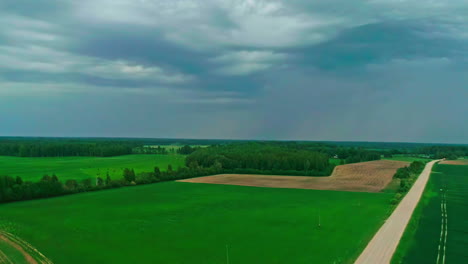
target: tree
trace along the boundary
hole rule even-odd
[[[160,168],[157,166],[155,167],[154,168],[154,175],[156,178],[160,178],[161,174]]]
[[[216,161],[213,166],[213,167],[216,171],[217,172],[221,172],[223,168],[221,163],[217,161]]]
[[[191,163],[190,161],[189,168],[194,169],[198,168],[199,166],[197,161],[192,161]]]
[[[104,184],[104,180],[102,178],[98,177],[97,178],[97,186],[103,186]]]
[[[52,177],[51,176],[51,181],[54,182],[59,182],[59,179],[58,178],[54,173]]]
[[[92,181],[89,177],[88,179],[85,179],[81,181],[81,184],[85,190],[87,190],[91,189],[92,185]]]
[[[189,145],[186,145],[182,147],[178,150],[178,153],[184,155],[188,155],[195,151],[195,148],[190,147]]]
[[[21,177],[17,176],[15,180],[16,184],[18,185],[22,185],[23,183],[23,181]]]
[[[70,191],[75,191],[78,187],[78,182],[76,180],[70,179],[65,182],[65,187]]]
[[[124,179],[128,182],[130,183],[135,181],[136,179],[135,173],[133,169],[131,170],[127,168],[125,168],[123,174]]]
[[[50,182],[51,181],[51,177],[50,176],[46,174],[46,175],[43,176],[41,180],[43,182]]]
[[[174,171],[173,170],[171,163],[170,165],[169,163],[167,171],[170,173]]]
[[[310,165],[311,165],[309,160],[306,160],[304,164],[304,169],[306,172],[307,173],[310,167]]]
[[[106,186],[109,186],[111,182],[111,178],[110,177],[109,172],[107,172],[105,183]]]

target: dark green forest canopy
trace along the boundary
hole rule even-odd
[[[346,163],[356,162],[377,159],[371,155],[383,155],[406,154],[410,155],[423,154],[433,158],[454,158],[468,156],[468,145],[462,145],[407,143],[375,142],[325,142],[303,141],[269,141],[247,140],[201,139],[162,139],[140,138],[45,138],[23,137],[0,137],[0,155],[8,156],[31,157],[89,156],[116,156],[136,153],[143,154],[147,153],[135,151],[147,145],[156,145],[160,146],[169,145],[187,146],[208,145],[227,145],[264,144],[284,148],[318,152],[344,159]],[[190,154],[194,149],[184,149],[181,154]],[[156,154],[165,154],[163,150]]]
[[[75,142],[71,141],[61,142],[50,141],[44,140],[46,141],[0,141],[0,155],[7,156],[30,157],[53,157],[76,156],[96,156],[105,157],[132,154],[132,150],[136,145],[135,143],[127,142]]]
[[[266,171],[273,174],[313,175],[317,176],[330,175],[335,165],[329,162],[330,157],[337,156],[349,163],[380,159],[380,153],[358,149],[342,149],[329,145],[321,143],[311,143],[307,144],[291,142],[256,142],[254,143],[233,144],[225,145],[217,145],[197,150],[186,158],[186,163],[189,167],[198,166],[206,167],[219,166],[228,171],[235,172],[262,173]],[[238,171],[240,170],[249,170],[247,171]]]

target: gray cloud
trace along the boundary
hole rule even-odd
[[[5,0],[0,3],[0,124],[0,135],[192,137],[337,140],[427,141],[468,143],[468,126],[463,121],[468,110],[464,101],[468,96],[466,87],[468,64],[468,4],[463,0],[439,1],[408,0],[404,1],[383,0],[363,1],[329,0],[318,1],[208,0],[137,1],[125,0],[43,1]]]

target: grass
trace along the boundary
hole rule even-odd
[[[447,189],[446,205],[447,204],[448,231],[446,249],[446,263],[467,263],[468,259],[468,255],[466,252],[468,225],[468,166],[446,165],[437,164],[434,168],[421,200],[413,215],[401,241],[393,258],[392,263],[436,263],[441,231],[441,189]]]
[[[342,163],[341,164],[342,159],[334,158],[330,158],[329,160],[329,164],[330,163],[334,165],[341,165]]]
[[[36,181],[46,174],[51,175],[55,173],[63,182],[67,179],[81,179],[98,177],[105,178],[108,171],[111,178],[117,179],[122,177],[124,167],[135,169],[135,173],[153,171],[154,167],[158,166],[163,170],[167,169],[168,164],[172,165],[174,169],[184,165],[185,157],[181,155],[124,155],[126,156],[108,157],[59,157],[37,158],[28,158],[0,156],[0,175],[19,176],[26,180]]]
[[[226,245],[229,251],[229,263],[351,263],[360,253],[387,216],[391,194],[379,193],[361,193],[330,191],[265,188],[173,182],[155,184],[94,192],[42,200],[38,200],[0,205],[0,226],[30,242],[55,263],[226,263]],[[321,227],[317,227],[320,218]]]

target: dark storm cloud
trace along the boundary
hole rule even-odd
[[[381,0],[371,1],[253,1],[143,0],[21,1],[3,0],[0,7],[0,135],[111,136],[292,139],[468,142],[468,125],[462,121],[466,113],[468,54],[468,4],[464,1]]]
[[[191,50],[169,42],[163,38],[160,32],[149,27],[134,26],[128,27],[121,27],[117,30],[111,26],[101,27],[95,26],[81,33],[79,37],[70,50],[77,53],[88,56],[100,57],[113,60],[118,59],[130,59],[141,63],[150,64],[157,63],[182,69],[193,74],[202,74],[206,72],[206,52],[199,52]]]
[[[428,28],[427,24],[420,21],[394,21],[390,22],[385,22],[369,24],[345,30],[333,38],[317,45],[301,48],[289,50],[289,52],[302,55],[298,61],[306,66],[312,66],[327,70],[347,70],[372,64],[385,62],[393,59],[444,58],[452,58],[457,60],[464,59],[459,55],[468,54],[468,49],[466,45],[466,40],[453,39],[441,36],[435,36],[430,34],[430,30],[435,28]]]

